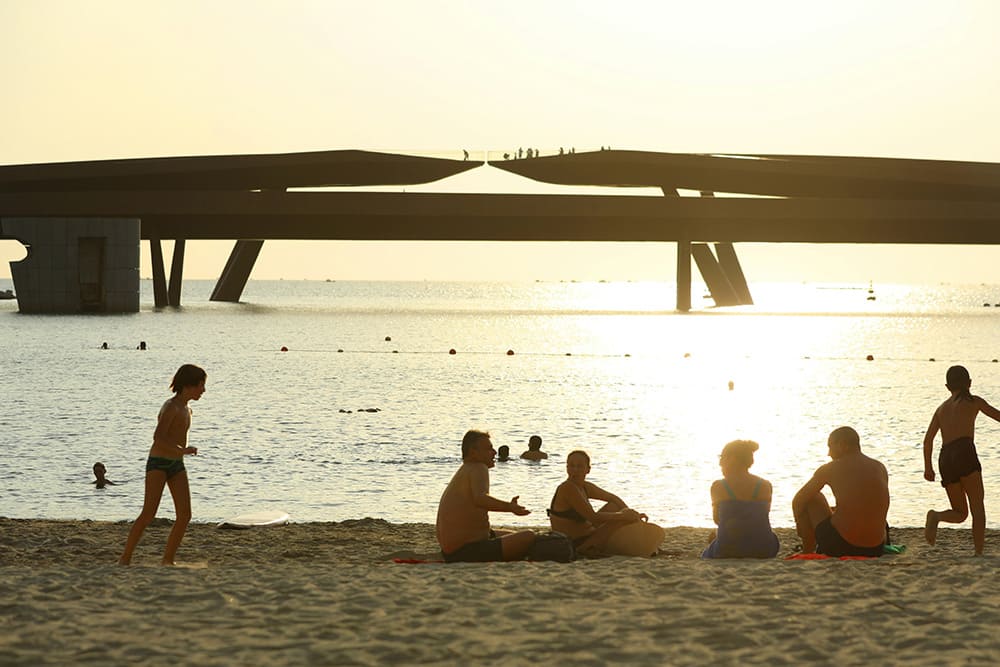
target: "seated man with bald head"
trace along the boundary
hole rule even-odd
[[[437,538],[446,562],[475,562],[510,561],[523,559],[536,540],[533,531],[508,532],[491,530],[488,512],[508,512],[522,517],[531,512],[519,504],[517,495],[509,503],[489,496],[489,468],[494,466],[496,452],[492,445],[490,433],[470,429],[464,436],[461,447],[463,463],[450,481],[439,502],[436,526]]]
[[[859,435],[854,429],[846,426],[835,429],[829,436],[828,443],[830,462],[818,468],[812,477],[795,495],[792,505],[798,534],[802,540],[802,553],[819,553],[831,556],[881,556],[886,542],[887,514],[890,502],[887,470],[883,464],[861,452]],[[832,511],[822,491],[828,485],[836,498],[836,507]]]

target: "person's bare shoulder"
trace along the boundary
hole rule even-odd
[[[187,414],[187,410],[185,410],[185,406],[176,401],[174,396],[165,401],[160,410],[161,414],[165,414],[169,413],[174,415],[179,414]]]
[[[815,471],[813,477],[818,480],[827,481],[842,467],[843,462],[837,460],[833,460],[820,465]]]

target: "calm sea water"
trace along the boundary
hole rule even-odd
[[[774,482],[773,524],[791,526],[790,497],[826,457],[826,435],[846,423],[860,430],[865,451],[885,462],[891,475],[893,525],[921,526],[926,509],[947,504],[941,485],[922,481],[921,439],[932,411],[945,396],[946,366],[961,362],[971,370],[974,391],[1000,406],[1000,309],[982,305],[1000,301],[1000,286],[875,286],[875,301],[868,300],[868,285],[753,285],[756,306],[673,313],[673,285],[657,283],[536,283],[518,284],[260,281],[249,283],[242,304],[210,303],[211,281],[185,282],[182,310],[153,311],[150,282],[144,280],[141,313],[117,316],[23,316],[12,301],[0,303],[0,516],[130,520],[141,508],[143,465],[171,375],[182,362],[200,363],[208,372],[208,390],[195,409],[190,441],[201,453],[187,459],[196,521],[215,521],[256,509],[284,509],[300,522],[369,517],[433,523],[439,494],[458,464],[460,436],[470,427],[486,428],[518,455],[531,434],[542,435],[550,461],[500,463],[492,472],[492,492],[503,499],[516,495],[535,513],[525,518],[497,514],[500,524],[544,525],[545,508],[564,473],[564,455],[577,447],[592,453],[594,480],[665,525],[711,526],[708,486],[718,476],[717,453],[731,438],[755,438],[761,445],[754,471]],[[989,526],[1000,527],[1000,426],[983,416],[976,432],[986,485]],[[94,490],[90,466],[100,459],[118,486]],[[160,516],[172,516],[170,498],[163,499]]]

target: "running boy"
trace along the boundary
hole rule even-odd
[[[974,427],[977,416],[981,412],[1000,422],[1000,411],[990,405],[982,398],[970,394],[971,380],[967,369],[962,366],[951,366],[946,373],[946,386],[952,394],[935,411],[924,438],[923,451],[925,468],[924,476],[927,481],[936,480],[932,460],[933,443],[936,435],[940,430],[943,444],[937,461],[942,483],[951,504],[951,509],[942,511],[929,510],[926,516],[925,537],[929,544],[936,544],[938,522],[962,523],[971,512],[973,541],[976,555],[983,555],[985,532],[984,490],[980,464],[974,442]]]
[[[170,387],[175,394],[165,402],[159,412],[157,426],[154,433],[154,440],[147,460],[143,509],[130,530],[119,564],[126,565],[130,563],[133,552],[146,528],[156,515],[164,487],[168,486],[174,503],[176,519],[169,536],[162,561],[162,565],[174,565],[174,559],[191,517],[190,495],[183,455],[197,455],[197,448],[187,446],[187,434],[191,424],[191,410],[187,403],[192,400],[199,400],[205,390],[206,372],[198,366],[186,364],[179,368],[172,379]]]

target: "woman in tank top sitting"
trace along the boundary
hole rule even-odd
[[[647,515],[629,508],[621,498],[585,480],[591,469],[589,454],[579,450],[570,453],[566,458],[567,480],[558,486],[548,511],[552,530],[563,533],[572,539],[579,554],[586,556],[612,555],[643,556],[655,555],[664,537],[664,529],[649,522]],[[600,500],[607,503],[596,512],[590,504],[590,499]]]
[[[714,482],[711,487],[714,520],[718,527],[711,537],[711,542],[702,554],[702,558],[773,558],[778,552],[779,542],[769,523],[772,489],[771,483],[748,472],[754,461],[754,452],[759,449],[758,443],[748,440],[735,440],[724,446],[720,458],[720,467],[724,478]]]

